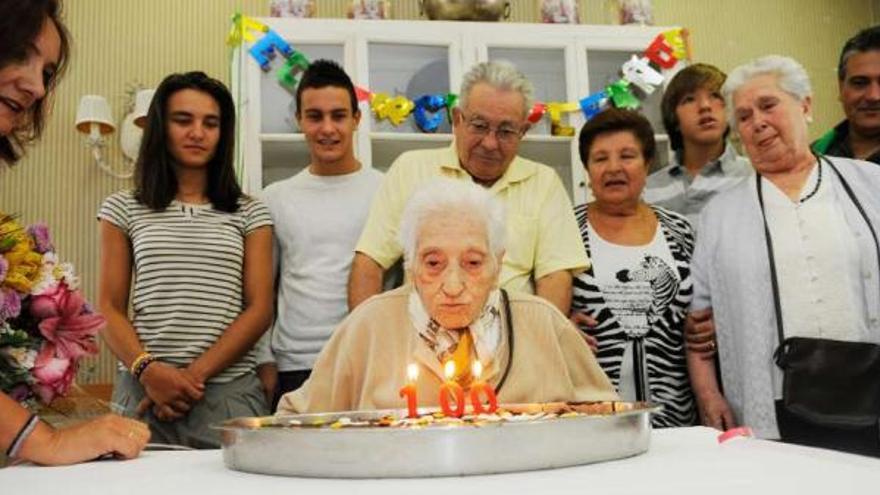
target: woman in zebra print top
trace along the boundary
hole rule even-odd
[[[592,203],[576,206],[575,211],[585,247],[593,266],[574,279],[573,320],[587,331],[601,366],[625,400],[648,400],[664,407],[651,421],[657,427],[693,425],[696,419],[694,400],[689,381],[683,333],[686,312],[693,293],[689,266],[694,244],[693,230],[686,218],[671,211],[643,203],[641,196],[655,151],[653,130],[646,118],[633,111],[610,109],[601,113],[584,125],[579,138],[579,149],[595,199]]]

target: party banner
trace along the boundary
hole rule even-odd
[[[551,124],[551,135],[574,136],[574,128],[562,122],[562,114],[580,111],[588,121],[608,105],[635,110],[641,107],[640,95],[648,96],[666,80],[665,72],[674,68],[679,61],[690,61],[691,49],[687,30],[679,28],[659,33],[641,54],[634,54],[620,67],[621,78],[599,91],[585,96],[574,102],[535,102],[526,120],[534,125],[547,116]],[[248,53],[264,72],[272,70],[272,62],[279,53],[284,60],[276,74],[278,83],[292,93],[298,84],[297,74],[308,68],[309,60],[267,26],[247,16],[236,14],[226,42],[229,46],[236,47],[246,42],[251,44]],[[378,120],[389,120],[393,126],[401,126],[410,116],[421,131],[427,133],[436,132],[445,117],[451,124],[452,112],[459,96],[453,93],[421,95],[413,101],[401,95],[391,95],[356,86],[358,102],[369,102],[370,108]]]

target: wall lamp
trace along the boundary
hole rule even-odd
[[[102,149],[106,147],[107,143],[105,136],[113,133],[116,128],[111,115],[110,106],[106,98],[99,95],[85,95],[81,98],[77,112],[75,125],[77,130],[85,135],[85,144],[91,149],[96,165],[107,174],[119,179],[130,179],[133,175],[134,164],[137,158],[142,134],[142,129],[145,124],[148,109],[155,91],[151,89],[138,90],[134,97],[134,103],[128,105],[132,110],[121,120],[120,143],[124,159],[123,171],[119,172],[115,171],[105,160]]]

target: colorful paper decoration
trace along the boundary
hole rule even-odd
[[[440,111],[446,107],[447,101],[445,95],[437,94],[435,95],[424,95],[414,101],[414,107],[413,114],[417,127],[424,132],[431,133],[436,132],[443,120],[444,116]]]
[[[265,35],[250,48],[249,52],[259,65],[264,72],[268,72],[270,68],[270,62],[276,55],[276,50],[286,58],[293,57],[294,51],[290,45],[274,31],[270,29]]]
[[[277,73],[277,79],[281,85],[290,91],[295,91],[297,86],[298,80],[294,73],[305,71],[310,64],[305,55],[298,51],[294,51],[293,55],[287,58],[282,66]]]
[[[548,113],[552,122],[560,122],[562,112],[567,112],[565,113],[576,111],[580,109],[579,103],[563,102],[552,102],[546,104]]]
[[[679,60],[691,60],[690,48],[688,40],[689,32],[685,29],[679,28],[664,32],[662,34],[667,43],[672,49],[672,55]]]
[[[656,86],[661,85],[664,80],[663,75],[655,70],[650,66],[647,58],[642,58],[632,55],[631,59],[622,65],[622,70],[624,79],[638,87],[647,95],[652,94]]]
[[[586,120],[590,120],[604,108],[607,102],[608,96],[605,90],[588,96],[580,100],[579,103],[581,110]]]
[[[606,87],[605,91],[615,107],[619,108],[637,110],[640,106],[640,102],[633,94],[629,88],[629,83],[625,80],[622,79]]]
[[[540,102],[536,102],[533,106],[527,118],[528,122],[534,124],[540,121],[543,117],[546,112],[547,108],[546,104]]]
[[[226,38],[226,44],[231,47],[238,47],[243,41],[254,42],[255,38],[251,31],[264,33],[269,31],[268,26],[250,17],[244,16],[240,13],[235,13],[232,18],[232,26]]]
[[[558,122],[551,122],[551,135],[556,136],[571,137],[575,135],[576,129],[572,126]]]
[[[399,96],[391,97],[384,93],[373,93],[371,97],[371,107],[378,120],[389,119],[393,125],[397,126],[401,125],[413,109],[415,104],[403,96]]]
[[[453,119],[453,111],[452,111],[455,107],[457,103],[458,99],[458,95],[453,93],[448,93],[446,96],[446,110],[447,120],[451,126]]]
[[[370,91],[359,86],[355,86],[356,97],[358,102],[369,101],[370,97],[372,93]]]
[[[639,99],[633,94],[630,85],[634,85],[646,94],[651,94],[664,80],[663,74],[650,65],[653,64],[662,69],[672,69],[679,60],[691,60],[691,50],[688,29],[677,28],[658,34],[644,52],[644,56],[633,55],[621,68],[623,78],[607,86],[604,91],[588,95],[577,102],[535,102],[526,119],[533,125],[549,114],[551,122],[552,135],[574,136],[574,127],[563,124],[561,120],[562,113],[580,110],[588,121],[610,103],[618,108],[637,109],[641,106]],[[292,91],[297,85],[296,73],[308,68],[309,62],[305,55],[295,50],[279,35],[264,24],[252,18],[237,13],[233,16],[231,29],[225,42],[232,47],[240,46],[243,41],[254,42],[249,52],[264,72],[269,70],[277,51],[286,59],[276,76],[279,84]],[[418,128],[425,132],[436,132],[443,117],[439,112],[445,108],[448,121],[452,124],[452,111],[459,99],[455,93],[428,95],[423,95],[413,102],[403,96],[392,97],[384,93],[373,93],[367,88],[355,86],[358,102],[368,101],[378,120],[388,119],[393,125],[398,126],[412,113]],[[255,32],[265,34],[255,42]]]
[[[674,50],[661,32],[653,41],[646,50],[644,55],[652,62],[663,69],[670,69],[674,67],[678,60],[674,54]]]
[[[552,102],[546,104],[547,112],[549,114],[551,121],[551,135],[558,136],[572,136],[576,133],[574,127],[561,122],[561,112],[570,112],[579,110],[580,108],[579,103],[563,102]]]

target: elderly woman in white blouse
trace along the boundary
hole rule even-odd
[[[690,362],[692,382],[704,424],[726,429],[738,424],[749,425],[760,438],[780,438],[777,413],[782,395],[782,372],[772,358],[782,332],[786,338],[793,336],[880,343],[880,284],[878,280],[878,253],[874,234],[880,227],[880,168],[867,162],[814,155],[809,146],[807,127],[812,115],[811,85],[803,67],[791,58],[769,55],[734,69],[722,89],[735,127],[757,174],[719,196],[703,211],[693,262],[694,292],[692,311],[713,310],[723,382],[723,395],[716,380],[713,360],[694,359]]]

